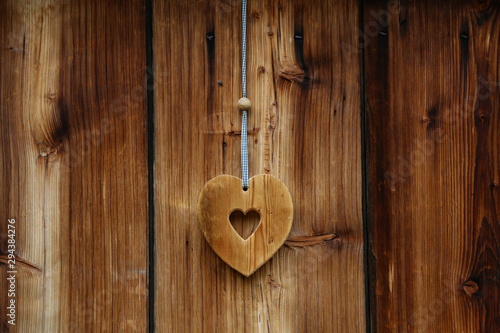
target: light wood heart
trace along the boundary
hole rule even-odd
[[[286,240],[291,229],[293,217],[293,203],[287,187],[278,179],[270,175],[258,175],[249,179],[249,187],[245,192],[242,187],[242,180],[236,177],[227,175],[220,175],[207,182],[201,192],[198,203],[197,211],[200,227],[206,239],[212,248],[224,262],[245,276],[249,276],[273,256]],[[245,240],[233,229],[229,219],[230,214],[236,210],[240,210],[245,213],[251,210],[256,210],[261,216],[260,223],[252,235]]]

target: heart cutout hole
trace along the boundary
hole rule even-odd
[[[235,210],[230,214],[229,219],[234,230],[239,234],[241,238],[245,240],[249,238],[255,231],[259,225],[261,220],[261,217],[259,212],[253,209],[252,209],[244,213],[240,210]]]

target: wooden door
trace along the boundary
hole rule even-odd
[[[500,330],[500,263],[499,186],[500,182],[499,1],[276,0],[248,1],[248,95],[252,102],[248,123],[250,175],[265,174],[276,176],[288,187],[294,204],[292,230],[284,246],[248,279],[221,261],[204,239],[197,222],[196,207],[201,188],[210,179],[223,173],[240,177],[241,116],[236,105],[241,95],[241,0],[14,1],[0,0],[0,289],[0,330],[7,332],[443,332],[496,332]],[[235,228],[250,233],[257,221],[237,220]]]

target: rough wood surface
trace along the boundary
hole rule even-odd
[[[144,84],[144,10],[142,1],[0,1],[0,29],[1,41],[0,58],[0,210],[1,254],[5,255],[7,246],[6,231],[7,218],[16,218],[17,242],[17,326],[8,326],[5,319],[7,302],[6,268],[3,264],[0,269],[0,301],[1,331],[34,332],[109,332],[144,331],[147,324],[147,183]]]
[[[156,294],[156,326],[158,331],[200,332],[205,330],[227,332],[365,332],[365,314],[361,175],[360,72],[358,55],[346,59],[341,44],[355,45],[359,14],[356,1],[250,1],[248,5],[248,97],[253,101],[248,123],[250,175],[269,174],[276,176],[288,187],[294,202],[294,220],[289,243],[249,278],[242,277],[217,257],[203,237],[197,222],[196,206],[201,189],[208,180],[220,174],[240,175],[240,145],[241,117],[236,104],[241,95],[241,1],[154,1],[155,122]]]
[[[205,240],[197,222],[197,202],[204,183],[221,173],[240,177],[241,114],[236,103],[241,96],[241,0],[70,1],[0,0],[0,331],[37,332],[146,331],[148,316],[159,332],[243,331],[286,332],[419,332],[423,331],[500,332],[500,227],[499,220],[500,148],[499,1],[490,0],[408,1],[366,0],[361,2],[345,0],[250,0],[248,8],[248,94],[252,104],[248,122],[250,175],[265,174],[276,176],[288,187],[294,204],[294,225],[284,247],[247,279],[220,260]],[[16,219],[17,261],[17,328],[6,325],[7,219]],[[145,80],[145,46],[151,37],[154,45],[154,120],[146,134]],[[148,243],[148,177],[146,137],[154,138],[154,172],[150,185],[154,187],[155,243]],[[240,215],[232,219],[233,229],[248,237],[258,225],[258,215],[247,220]],[[149,285],[155,312],[148,311],[148,247],[155,258],[154,285]],[[145,5],[153,5],[153,35],[147,37]],[[364,282],[364,244],[369,244],[367,262],[368,286]],[[365,202],[367,240],[363,240],[362,206]],[[362,193],[362,174],[366,182]]]
[[[499,46],[500,26],[498,1],[388,1],[365,1],[364,34],[361,46],[365,46],[368,183],[368,219],[372,245],[370,263],[372,328],[382,332],[496,332],[500,331],[500,232],[499,217],[500,149]]]
[[[197,214],[200,228],[209,244],[222,260],[245,276],[249,276],[265,263],[285,242],[291,230],[293,218],[293,204],[288,189],[280,180],[270,175],[258,175],[249,179],[248,189],[244,192],[241,179],[233,176],[223,175],[214,178],[205,184],[201,192],[197,207]],[[230,224],[230,215],[237,210],[246,213],[252,210],[258,212],[260,222],[254,232],[247,239],[243,239]]]

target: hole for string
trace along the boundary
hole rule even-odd
[[[229,219],[234,230],[239,234],[241,238],[245,240],[249,238],[255,231],[260,223],[261,219],[260,213],[256,209],[252,209],[244,213],[240,210],[235,210],[230,214]]]

